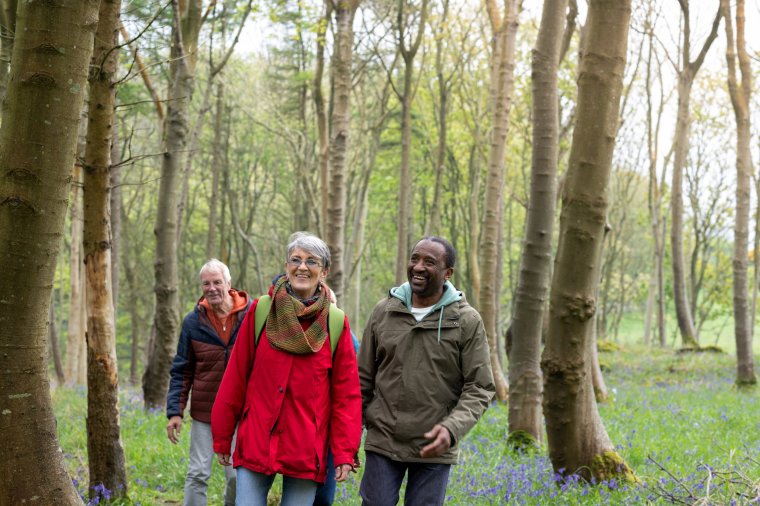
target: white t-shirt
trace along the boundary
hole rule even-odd
[[[419,308],[413,307],[411,308],[411,312],[415,318],[418,322],[420,321],[432,310],[433,306],[427,306],[429,307]]]

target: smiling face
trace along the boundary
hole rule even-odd
[[[291,287],[296,295],[302,299],[308,299],[314,295],[320,282],[324,280],[329,270],[324,268],[324,263],[322,259],[315,255],[301,248],[296,247],[291,252],[286,262],[285,267]]]
[[[453,268],[447,267],[446,250],[442,244],[428,240],[423,240],[416,245],[411,255],[407,273],[412,292],[412,306],[417,307],[428,307],[434,305],[440,298],[443,292],[444,283],[453,275]]]
[[[222,308],[230,297],[229,292],[231,286],[229,282],[225,281],[223,274],[216,270],[206,270],[200,275],[202,288],[204,297],[211,307],[215,309]]]

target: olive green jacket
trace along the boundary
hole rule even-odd
[[[457,462],[459,443],[487,408],[495,393],[487,338],[480,315],[465,301],[463,296],[450,282],[446,282],[444,296],[421,321],[417,322],[409,310],[411,294],[407,283],[392,290],[388,297],[376,305],[366,326],[359,351],[358,363],[362,395],[363,418],[366,429],[365,450],[372,451],[397,461],[453,464]],[[438,458],[420,458],[420,450],[431,442],[422,436],[436,424],[442,424],[453,436],[451,449]]]

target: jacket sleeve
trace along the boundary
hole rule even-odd
[[[366,419],[365,414],[367,408],[373,399],[375,386],[375,379],[377,371],[376,356],[376,352],[377,344],[374,329],[375,314],[377,311],[377,305],[365,327],[359,348],[358,357],[358,365],[362,402],[362,421],[364,426]]]
[[[342,464],[353,464],[355,455],[358,451],[361,439],[361,419],[362,407],[355,348],[354,347],[347,317],[344,320],[343,330],[333,357],[331,387],[331,408],[330,443],[334,458],[334,463],[336,467]]]
[[[495,394],[495,386],[490,361],[490,353],[486,333],[480,316],[476,314],[476,318],[464,318],[462,331],[463,335],[463,343],[460,353],[463,378],[463,386],[457,405],[440,424],[448,429],[453,437],[452,446],[464,437],[472,428],[487,408]],[[476,312],[470,306],[469,311]]]
[[[228,363],[212,408],[211,423],[214,453],[231,454],[231,444],[237,423],[242,413],[245,403],[248,380],[255,356],[255,344],[254,335],[255,331],[254,318],[257,299],[249,308],[241,325]]]
[[[191,336],[193,324],[191,320],[193,312],[184,318],[177,347],[177,351],[172,363],[170,374],[170,382],[167,394],[166,411],[167,419],[176,416],[182,416],[186,407],[191,387],[194,379],[195,363],[195,356],[192,347],[191,340]]]

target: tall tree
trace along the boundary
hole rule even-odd
[[[438,136],[435,151],[434,171],[435,180],[429,218],[426,223],[425,235],[441,235],[441,207],[443,180],[447,151],[447,145],[449,97],[451,92],[453,72],[447,76],[445,72],[444,59],[446,55],[445,49],[446,45],[445,37],[449,16],[449,8],[450,0],[442,0],[439,30],[431,24],[431,31],[436,32],[435,43],[435,72],[438,91],[438,103],[437,118]]]
[[[750,126],[750,102],[752,90],[752,71],[746,47],[745,30],[745,0],[736,0],[735,23],[735,33],[729,0],[721,0],[721,10],[724,16],[727,42],[726,55],[728,67],[728,86],[737,127],[736,168],[737,172],[736,193],[736,211],[734,233],[733,276],[733,299],[735,334],[737,353],[737,373],[736,384],[741,385],[752,385],[758,383],[754,371],[754,364],[752,340],[752,324],[749,320],[748,287],[747,288],[749,221],[752,163],[750,148],[751,131]],[[737,62],[741,80],[737,80]]]
[[[179,320],[178,256],[177,235],[181,164],[188,139],[188,110],[194,87],[198,40],[202,19],[202,0],[172,0],[174,15],[172,54],[172,73],[167,112],[164,125],[165,147],[162,163],[155,231],[156,240],[155,273],[155,293],[156,301],[154,325],[155,333],[143,378],[143,392],[146,407],[159,407],[164,405],[168,384],[171,359],[175,350]]]
[[[647,40],[645,91],[647,110],[646,130],[648,161],[648,208],[654,245],[652,259],[652,271],[648,293],[644,339],[645,344],[649,344],[652,326],[651,321],[655,320],[655,337],[660,346],[664,346],[666,341],[665,312],[665,286],[664,273],[666,242],[666,221],[663,217],[663,196],[665,192],[665,169],[658,173],[660,129],[665,105],[664,88],[662,81],[661,63],[655,49],[655,23],[656,13],[654,9],[656,2],[649,1],[644,28]],[[659,97],[653,97],[653,90],[656,82],[660,91]]]
[[[397,244],[395,271],[395,283],[400,285],[405,278],[407,263],[410,251],[410,228],[412,204],[412,181],[410,169],[410,160],[412,136],[412,106],[415,93],[414,80],[414,60],[419,50],[425,29],[429,0],[422,0],[420,6],[415,6],[405,0],[398,0],[397,20],[395,25],[397,41],[399,52],[404,63],[404,71],[403,87],[400,91],[394,86],[397,95],[402,105],[401,124],[401,158],[399,170],[399,202]],[[414,33],[413,26],[416,20],[417,29]]]
[[[518,286],[516,291],[511,329],[512,341],[509,354],[509,435],[519,443],[523,434],[535,441],[540,441],[543,430],[541,406],[543,380],[540,367],[541,339],[543,315],[550,276],[558,158],[559,130],[558,70],[567,0],[545,0],[537,40],[532,56],[533,116],[533,133],[530,193]]]
[[[4,0],[0,5],[0,100],[4,99],[8,82],[11,56],[12,55],[16,25],[17,0]]]
[[[686,289],[686,277],[684,264],[683,243],[683,171],[686,163],[689,145],[690,109],[690,100],[692,85],[698,71],[702,65],[706,55],[716,36],[722,14],[720,8],[718,8],[711,30],[695,60],[691,61],[691,30],[689,0],[678,0],[683,19],[683,26],[680,62],[684,65],[678,71],[678,101],[675,133],[674,138],[674,159],[671,189],[671,246],[673,277],[673,289],[677,319],[683,346],[687,348],[699,347],[696,337],[696,332]]]
[[[56,423],[52,409],[46,357],[50,297],[65,220],[71,172],[75,159],[78,126],[98,15],[99,2],[62,0],[57,2],[20,2],[17,13],[17,27],[6,99],[3,105],[0,138],[0,256],[4,260],[0,280],[4,301],[0,306],[0,368],[3,372],[0,376],[0,447],[4,451],[0,462],[0,505],[29,504],[82,505],[66,469],[56,435]]]
[[[335,16],[335,42],[331,66],[332,78],[332,114],[330,119],[328,208],[326,224],[327,232],[327,243],[331,251],[332,260],[328,281],[338,301],[342,303],[346,282],[345,234],[346,198],[346,172],[350,118],[350,100],[352,84],[352,56],[354,35],[353,30],[354,16],[360,0],[326,0],[332,3],[332,11]]]
[[[502,402],[506,401],[508,394],[508,386],[503,374],[499,357],[497,344],[499,332],[497,318],[497,309],[501,287],[497,281],[502,278],[497,274],[502,265],[498,260],[501,247],[501,230],[503,219],[503,195],[504,191],[506,144],[508,129],[508,122],[514,86],[514,76],[518,6],[518,0],[504,0],[504,13],[500,12],[495,0],[487,0],[486,5],[492,33],[490,104],[492,108],[491,143],[488,161],[488,173],[486,183],[480,259],[481,288],[478,308],[482,316],[489,342],[497,398]]]
[[[578,80],[578,105],[568,169],[564,185],[558,247],[551,286],[549,328],[541,365],[545,378],[543,403],[550,457],[554,470],[562,475],[579,474],[585,479],[598,481],[618,476],[635,481],[633,472],[615,450],[599,415],[590,378],[592,335],[588,327],[593,324],[608,204],[608,188],[619,115],[631,6],[630,0],[615,1],[591,0],[589,6]]]
[[[89,79],[90,86],[88,123],[84,167],[84,220],[83,243],[87,288],[87,432],[90,498],[94,499],[102,496],[97,486],[106,487],[112,497],[123,497],[127,492],[125,460],[120,431],[114,304],[112,294],[110,208],[110,185],[111,145],[113,136],[116,75],[118,60],[117,44],[121,0],[101,0],[99,18]]]
[[[83,220],[82,213],[82,177],[80,164],[76,164],[73,169],[70,198],[71,203],[70,214],[71,225],[70,232],[69,277],[69,314],[68,318],[65,375],[68,381],[73,384],[84,384],[86,380],[86,350],[84,354],[81,350],[86,349],[85,336],[85,319],[84,286],[82,246]],[[84,375],[85,381],[81,381]]]
[[[55,298],[54,295],[51,299],[49,314],[49,332],[50,350],[54,364],[54,368],[58,385],[63,385],[65,381],[65,377],[60,351],[58,329],[55,313]]]

